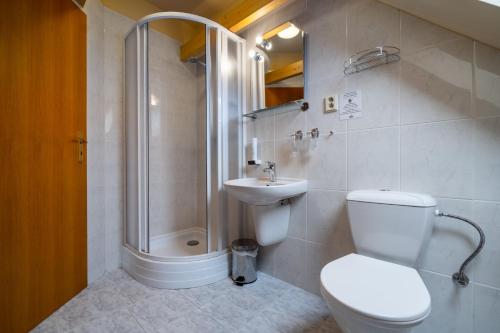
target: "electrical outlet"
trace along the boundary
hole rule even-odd
[[[330,96],[326,96],[324,99],[324,112],[327,113],[336,112],[338,109],[338,95],[334,95]]]

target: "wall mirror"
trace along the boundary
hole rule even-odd
[[[304,55],[306,35],[302,30],[290,22],[285,22],[256,38],[256,48],[250,51],[250,56],[254,61],[252,68],[253,109],[256,110],[275,107],[289,103],[303,100],[304,96]]]

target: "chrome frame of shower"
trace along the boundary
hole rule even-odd
[[[227,156],[227,149],[224,157],[223,134],[219,117],[223,117],[224,109],[221,98],[217,98],[217,124],[213,124],[213,94],[211,81],[213,72],[209,39],[211,28],[217,32],[215,50],[217,56],[222,56],[222,36],[224,31],[226,46],[228,38],[238,43],[238,73],[240,85],[238,95],[238,102],[240,111],[239,118],[240,129],[238,140],[238,171],[241,175],[243,156],[243,126],[242,117],[246,92],[245,81],[245,61],[244,57],[246,46],[244,40],[219,24],[203,17],[191,14],[179,12],[161,12],[143,17],[126,35],[127,37],[136,30],[137,36],[137,63],[138,85],[137,89],[138,133],[139,140],[138,145],[138,191],[143,191],[144,195],[138,195],[138,244],[137,248],[127,243],[127,208],[124,204],[124,220],[123,245],[134,253],[148,260],[172,262],[198,260],[202,260],[215,257],[221,254],[227,253],[227,245],[221,244],[221,235],[218,235],[216,250],[211,248],[211,238],[208,238],[214,218],[211,213],[211,187],[215,185],[222,192],[223,180],[222,159]],[[149,127],[148,54],[148,33],[149,23],[161,19],[175,19],[188,20],[204,24],[206,33],[206,88],[206,165],[207,187],[206,213],[207,229],[207,253],[193,256],[175,257],[162,257],[149,254],[149,183],[148,150],[141,147],[149,147]],[[216,126],[218,169],[218,184],[213,184],[211,179],[212,172],[211,168],[212,150],[211,142],[214,126]],[[221,61],[217,61],[217,97],[221,96],[221,78],[219,74],[221,69]],[[125,148],[124,155],[125,174],[124,185],[124,197],[126,203],[127,175],[126,164],[127,157]],[[215,218],[220,222],[220,217],[217,213]],[[143,36],[139,37],[142,32]]]

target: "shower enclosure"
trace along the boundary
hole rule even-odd
[[[228,240],[228,220],[239,219],[240,211],[239,204],[229,201],[223,191],[222,184],[227,179],[240,178],[242,166],[242,111],[244,99],[244,72],[243,68],[244,40],[215,22],[195,15],[173,12],[164,12],[144,17],[136,24],[125,38],[125,82],[126,194],[123,263],[123,268],[143,284],[163,288],[185,288],[207,284],[228,276],[229,269]],[[183,41],[188,32],[195,36]]]

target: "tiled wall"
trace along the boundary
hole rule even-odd
[[[89,142],[87,149],[87,197],[87,233],[88,243],[87,247],[88,269],[88,281],[92,282],[106,271],[105,252],[105,210],[104,199],[105,195],[104,176],[104,82],[104,13],[102,3],[98,0],[88,0],[85,5],[84,10],[87,16],[87,138]]]
[[[122,66],[124,35],[132,25],[132,21],[104,8],[99,0],[88,0],[84,9],[87,14],[88,43],[87,47],[88,59],[88,108],[87,113],[88,163],[87,170],[88,204],[87,208],[88,220],[88,281],[91,282],[101,275],[107,270],[111,270],[121,266],[121,256],[123,208],[123,167],[122,158],[123,144],[122,79],[123,75]]]
[[[306,113],[298,111],[266,116],[247,123],[247,140],[256,135],[261,143],[262,160],[276,160],[278,176],[306,178],[309,182],[309,192],[294,201],[288,238],[279,245],[262,248],[259,260],[261,270],[315,293],[319,292],[319,271],[326,263],[354,250],[346,213],[345,197],[348,191],[359,189],[387,189],[428,193],[438,198],[440,209],[468,217],[476,221],[483,227],[487,239],[485,247],[479,258],[470,265],[467,272],[473,283],[466,289],[454,287],[450,277],[476,245],[479,238],[471,227],[446,218],[438,218],[430,243],[422,255],[420,272],[432,295],[432,315],[416,330],[420,332],[500,332],[500,51],[474,41],[372,0],[338,1],[297,1],[276,14],[263,20],[244,33],[248,41],[289,19],[293,19],[309,35],[306,96],[311,108]],[[351,54],[380,44],[401,47],[402,60],[398,63],[380,67],[348,77],[343,76],[343,62]],[[322,109],[324,96],[339,94],[346,89],[361,89],[363,98],[363,116],[358,119],[340,122],[338,114],[325,114]],[[307,139],[298,153],[292,153],[289,137],[296,130],[306,131],[316,127],[320,128],[321,136],[317,150],[309,149]],[[261,168],[248,167],[248,175],[263,175]]]

